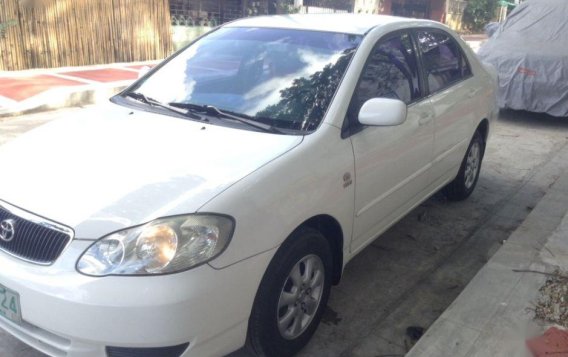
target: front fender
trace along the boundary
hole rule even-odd
[[[354,184],[344,184],[344,174],[349,173],[353,178],[354,162],[351,141],[342,139],[338,128],[324,124],[315,133],[308,135],[300,145],[241,180],[202,207],[200,211],[228,214],[235,218],[236,224],[234,235],[226,251],[219,257],[210,263],[214,268],[222,268],[279,246],[301,223],[314,216],[324,213],[333,217],[339,222],[345,235],[343,251],[345,256],[351,238],[354,203]]]

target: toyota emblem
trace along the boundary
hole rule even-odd
[[[13,240],[15,235],[15,221],[12,219],[7,219],[0,222],[0,240],[1,240],[5,242],[9,242]]]

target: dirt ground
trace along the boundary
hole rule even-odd
[[[449,202],[439,193],[414,210],[348,264],[341,283],[332,289],[329,307],[319,328],[309,345],[301,352],[299,356],[363,356],[367,357],[404,356],[423,329],[427,329],[451,303],[478,271],[523,220],[544,194],[555,175],[555,171],[546,166],[558,149],[568,144],[568,119],[559,119],[524,112],[504,111],[492,130],[478,185],[472,196],[464,202]],[[0,122],[0,144],[51,118],[54,114],[42,114]],[[40,355],[0,331],[0,346],[12,357],[35,357]],[[535,174],[545,178],[535,183]],[[233,356],[246,356],[242,350]]]
[[[549,324],[556,324],[566,328],[568,328],[568,275],[559,271],[557,271],[551,275],[540,289],[540,296],[534,309],[535,314],[535,318]]]

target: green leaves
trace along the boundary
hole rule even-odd
[[[463,20],[468,29],[475,32],[483,30],[484,26],[492,20],[495,16],[498,5],[498,0],[469,0],[468,4],[464,12]]]

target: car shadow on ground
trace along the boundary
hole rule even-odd
[[[520,110],[505,109],[500,111],[499,121],[509,123],[528,128],[555,128],[553,127],[568,129],[568,117],[557,117],[549,115],[545,113],[537,113]]]

